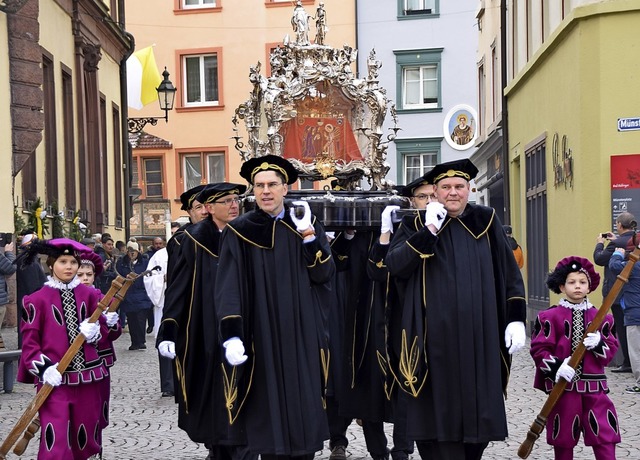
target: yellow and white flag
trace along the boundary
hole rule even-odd
[[[154,55],[152,46],[148,46],[133,53],[127,60],[127,81],[128,103],[130,108],[139,109],[148,104],[158,99],[156,88],[160,85],[162,78],[157,66]]]

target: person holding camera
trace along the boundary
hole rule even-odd
[[[9,295],[7,286],[6,277],[15,273],[17,269],[16,265],[13,263],[15,259],[14,246],[12,242],[12,233],[1,233],[0,236],[0,329],[6,313],[6,306],[9,302]],[[2,337],[0,332],[0,344],[2,341]]]
[[[609,263],[612,255],[617,248],[626,248],[629,242],[636,230],[637,224],[634,215],[628,212],[622,212],[617,217],[615,223],[617,236],[610,232],[602,233],[598,234],[593,256],[594,264],[604,267],[604,280],[602,288],[603,299],[607,296],[616,279],[616,275],[610,270]],[[622,364],[618,367],[611,370],[615,373],[632,373],[629,355],[626,330],[624,324],[624,314],[621,304],[622,293],[620,293],[613,303],[611,308],[614,318],[614,322],[622,353],[623,359]],[[605,241],[609,243],[605,246]]]

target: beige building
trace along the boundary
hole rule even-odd
[[[510,78],[507,88],[509,149],[507,161],[510,179],[511,221],[518,230],[527,261],[527,278],[530,313],[550,305],[550,295],[544,283],[546,275],[559,259],[568,255],[578,255],[591,259],[598,234],[614,230],[612,225],[616,215],[625,209],[640,215],[640,103],[637,88],[640,65],[635,37],[640,23],[640,0],[548,2],[529,2],[522,0],[512,0],[508,2],[509,18],[509,40],[508,67]],[[593,303],[600,303],[600,291],[592,295]]]
[[[29,221],[38,205],[45,211],[44,226],[49,229],[42,237],[75,236],[80,224],[90,232],[110,232],[116,237],[124,238],[126,202],[123,192],[122,162],[126,139],[122,134],[126,112],[123,113],[120,68],[126,57],[130,44],[121,24],[116,1],[78,0],[59,1],[49,0],[10,1],[4,2],[0,16],[0,29],[7,40],[1,40],[0,65],[5,76],[1,88],[0,120],[5,131],[1,142],[6,143],[2,162],[0,186],[7,198],[0,212],[2,221],[7,223],[3,231],[13,231]],[[19,220],[14,223],[14,211],[9,203],[9,196]]]
[[[262,75],[269,75],[269,51],[281,44],[286,36],[294,37],[291,21],[294,5],[292,1],[259,0],[240,2],[229,0],[178,0],[151,5],[145,0],[128,0],[126,4],[127,28],[135,36],[136,50],[153,44],[156,61],[161,70],[165,65],[177,90],[174,109],[169,114],[168,124],[161,120],[156,126],[148,125],[143,130],[155,137],[145,139],[151,143],[133,149],[132,171],[134,176],[133,190],[140,193],[135,201],[131,233],[149,239],[154,235],[164,235],[165,209],[170,209],[171,220],[186,218],[186,213],[180,210],[179,194],[196,185],[221,181],[244,182],[239,175],[241,159],[234,147],[235,143],[232,119],[238,106],[249,98],[252,87],[248,77],[250,68],[260,62]],[[326,43],[338,48],[347,43],[355,46],[355,0],[324,0],[329,30]],[[139,111],[130,109],[129,117],[164,117],[157,105],[150,104]],[[310,16],[315,16],[319,1],[302,0],[302,4]],[[246,132],[243,127],[238,133],[246,143]],[[313,25],[309,37],[313,39]]]

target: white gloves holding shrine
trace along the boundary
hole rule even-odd
[[[100,339],[101,335],[100,332],[100,326],[97,321],[92,323],[89,322],[88,319],[86,319],[80,323],[79,328],[80,333],[85,337],[87,343],[93,343]]]
[[[290,210],[290,215],[293,222],[296,226],[297,231],[301,233],[310,228],[312,228],[311,220],[312,214],[308,202],[300,200],[298,201],[293,201]],[[304,214],[301,218],[296,217],[296,210],[300,207],[304,207]]]
[[[60,385],[62,381],[62,377],[61,373],[57,370],[58,362],[57,364],[52,365],[45,370],[42,376],[43,383],[56,387]]]
[[[434,226],[437,232],[441,227],[447,214],[447,212],[443,204],[438,202],[431,202],[426,205],[425,220],[425,227],[432,225]]]
[[[562,378],[569,382],[574,378],[575,374],[575,369],[568,365],[569,357],[567,357],[563,362],[559,368],[556,374],[556,378],[555,379],[556,383]]]
[[[584,337],[583,343],[587,350],[591,350],[599,345],[601,341],[601,335],[599,331],[595,331],[597,332],[588,333],[585,338]]]
[[[390,205],[385,207],[381,215],[381,230],[380,230],[382,234],[390,232],[393,233],[393,226],[392,215],[393,211],[400,209],[400,206],[394,205]]]
[[[106,322],[106,325],[110,328],[117,324],[117,323],[119,319],[119,314],[116,312],[105,312],[104,314]]]
[[[229,339],[222,344],[225,349],[225,356],[227,360],[232,366],[236,366],[244,363],[249,357],[245,354],[245,349],[241,339],[234,337]]]
[[[173,359],[176,357],[175,350],[175,343],[171,341],[162,341],[158,344],[157,348],[161,356],[169,359]]]
[[[526,341],[526,337],[525,326],[524,322],[518,321],[513,321],[506,326],[505,333],[505,344],[508,349],[509,354],[513,354],[518,351],[524,347]]]

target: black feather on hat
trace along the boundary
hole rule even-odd
[[[561,292],[559,287],[566,283],[567,276],[571,273],[576,272],[584,273],[587,277],[589,285],[589,291],[592,292],[597,288],[600,282],[600,275],[595,270],[594,266],[588,259],[577,256],[570,256],[562,259],[558,262],[554,270],[548,275],[546,282],[548,288],[553,292],[557,294]]]
[[[271,170],[280,173],[284,178],[286,184],[292,184],[298,179],[298,173],[294,166],[286,159],[275,155],[267,155],[259,157],[255,157],[242,164],[240,175],[251,184],[253,184],[255,175],[261,172]]]
[[[49,240],[35,240],[30,244],[26,248],[16,259],[15,264],[22,268],[28,265],[34,261],[38,254],[41,254],[57,258],[64,255],[71,255],[75,257],[79,260],[79,254],[86,252],[91,252],[90,248],[74,240],[66,238],[58,238]]]

